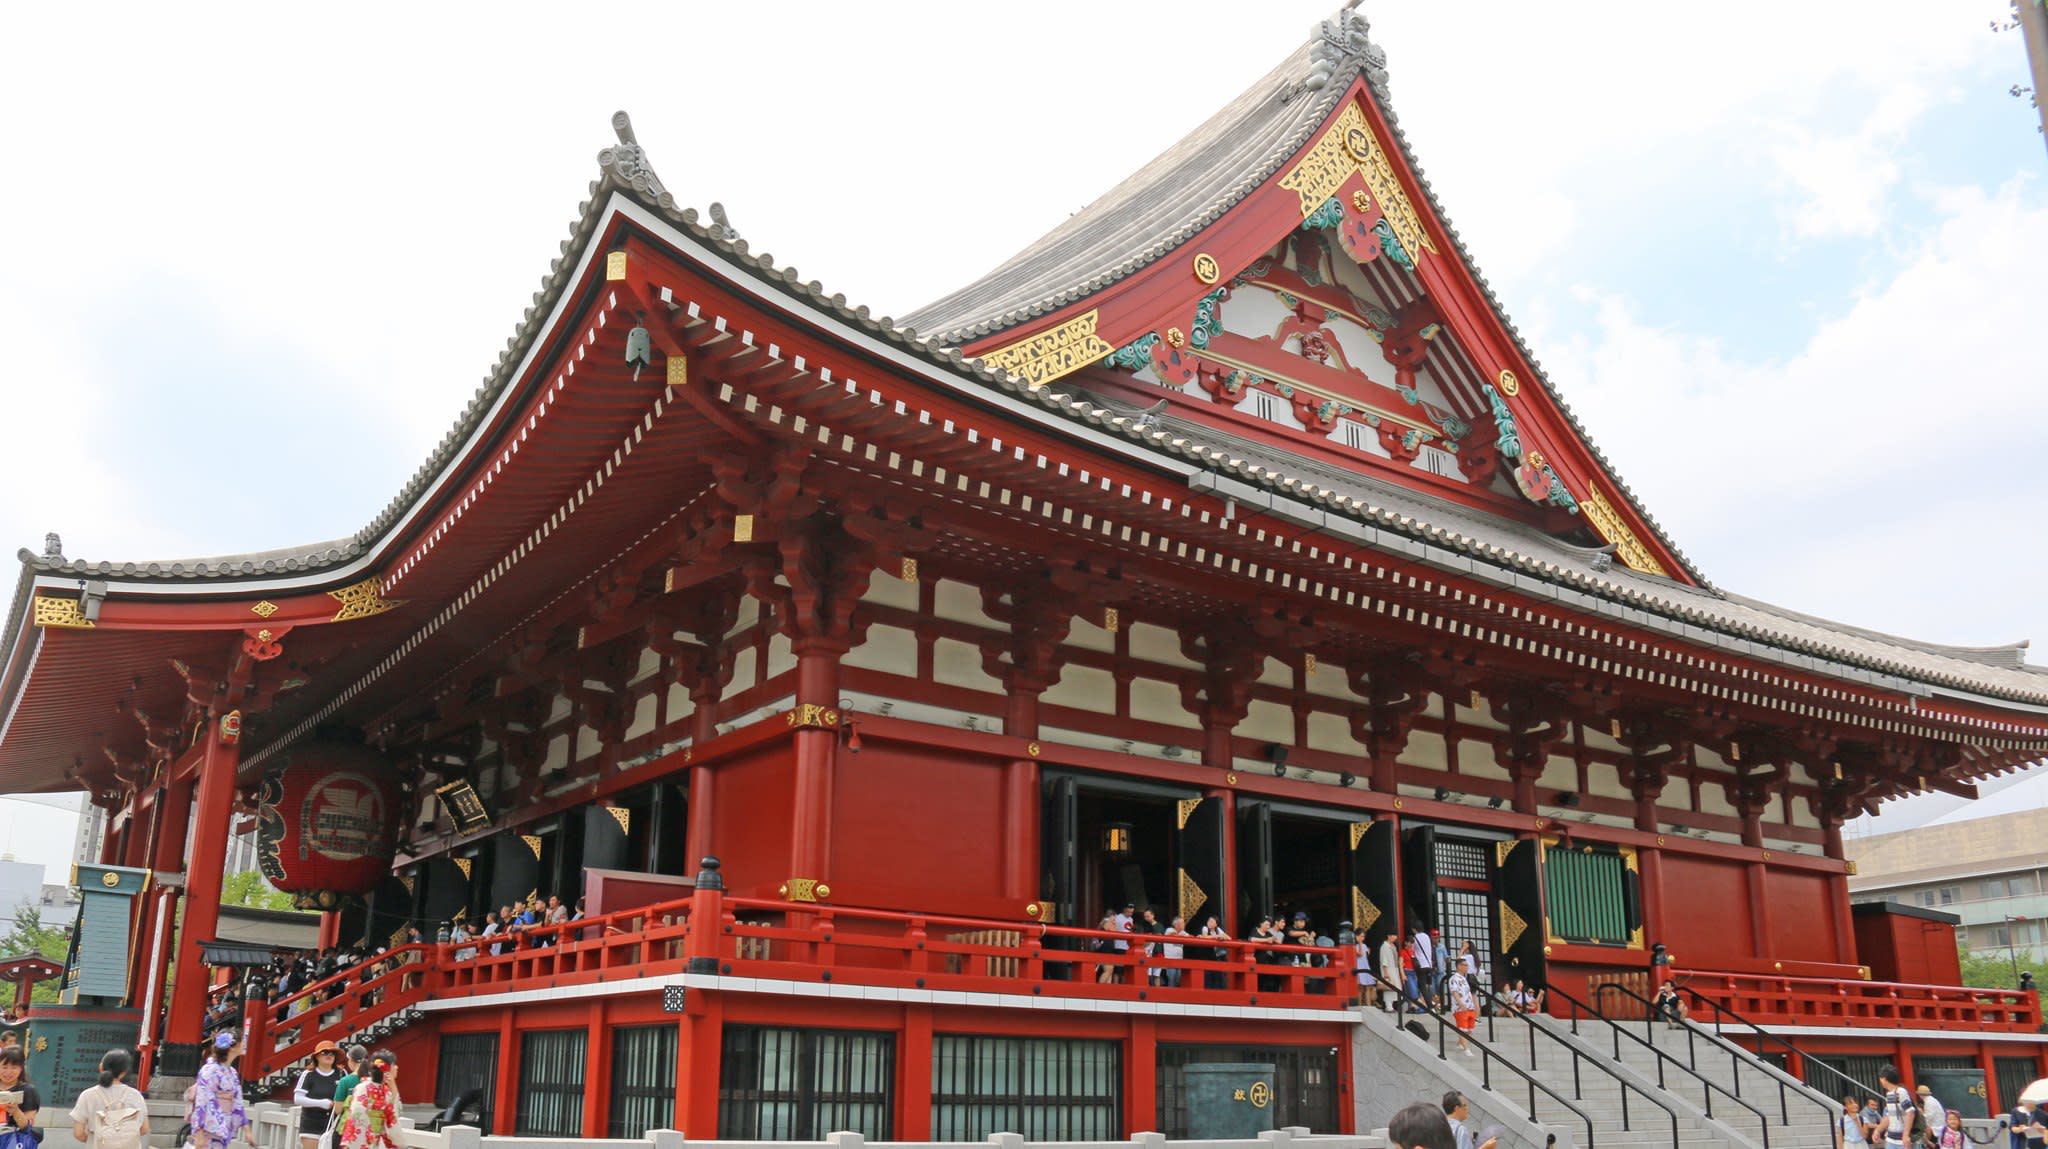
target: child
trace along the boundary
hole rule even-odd
[[[1476,1029],[1477,1002],[1469,981],[1462,970],[1454,967],[1448,977],[1446,987],[1455,1026],[1459,1033],[1458,1046],[1460,1051],[1470,1056],[1472,1051],[1465,1038]]]

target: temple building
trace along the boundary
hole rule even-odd
[[[1483,987],[1547,986],[1550,1007],[1619,1010],[1671,981],[1751,1048],[1839,1099],[1824,1071],[1870,1081],[1872,1061],[1982,1073],[1994,1107],[2045,1069],[2036,999],[1959,987],[1954,944],[1883,906],[1852,914],[1841,825],[1894,795],[1952,792],[2048,756],[2048,675],[2017,648],[1961,648],[1885,635],[1747,599],[1709,583],[1628,489],[1523,343],[1424,179],[1390,106],[1384,57],[1348,9],[1186,138],[992,272],[899,320],[878,317],[755,253],[723,218],[677,206],[622,113],[568,239],[487,380],[413,479],[355,536],[301,548],[185,561],[93,561],[28,551],[0,644],[0,791],[84,790],[111,821],[98,861],[111,879],[144,870],[121,995],[155,1074],[188,1073],[204,1035],[207,960],[230,825],[252,817],[264,875],[324,915],[323,938],[395,945],[375,970],[248,1010],[250,1081],[277,1088],[320,1040],[376,1036],[398,1051],[406,1097],[448,1101],[476,1089],[495,1132],[596,1137],[670,1126],[698,1138],[981,1139],[998,1130],[1064,1140],[1186,1131],[1186,1068],[1210,1060],[1273,1064],[1279,1123],[1345,1131],[1369,1119],[1353,1069],[1372,1042],[1352,957],[1423,929],[1472,948]],[[441,943],[513,903],[556,898],[584,915],[568,925]],[[1099,931],[1126,908],[1229,935],[1166,945]],[[1300,915],[1292,949],[1246,942],[1263,917]]]

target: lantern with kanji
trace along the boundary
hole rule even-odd
[[[379,752],[359,744],[319,740],[281,753],[267,768],[258,797],[258,861],[263,874],[274,888],[292,895],[294,904],[303,909],[334,910],[350,898],[366,894],[390,871],[400,822],[398,772]]]

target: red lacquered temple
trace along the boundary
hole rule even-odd
[[[86,790],[114,819],[102,862],[159,877],[135,902],[129,1001],[160,1074],[196,1051],[207,997],[198,969],[232,823],[253,814],[265,873],[326,915],[327,938],[429,936],[528,895],[586,901],[584,919],[508,943],[403,946],[395,969],[250,1010],[249,1077],[274,1085],[322,1039],[380,1035],[398,1051],[410,1098],[479,1090],[496,1131],[604,1137],[669,1125],[696,1137],[976,1138],[1021,1124],[1040,1136],[1115,1137],[1176,1126],[1182,1069],[1209,1060],[1278,1065],[1283,1123],[1350,1128],[1357,947],[1427,926],[1475,947],[1483,985],[1520,981],[1620,1013],[1668,979],[1729,1033],[1836,1096],[1811,1065],[1874,1081],[1876,1064],[1981,1069],[1995,1108],[2045,1068],[2034,996],[1963,988],[1947,923],[1849,905],[1841,824],[1890,797],[1972,784],[2048,756],[2048,676],[2014,648],[1943,647],[1813,618],[1719,590],[1692,566],[1623,484],[1522,342],[1443,214],[1389,109],[1383,57],[1347,10],[1194,133],[999,268],[900,321],[875,317],[753,253],[723,220],[676,207],[622,114],[571,236],[482,388],[414,479],[356,536],[300,549],[179,562],[95,562],[29,552],[0,644],[0,791]],[[1128,903],[1246,937],[1264,914],[1305,912],[1324,949],[1270,963],[1243,941],[1121,950],[1095,927]]]

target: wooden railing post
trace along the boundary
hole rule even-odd
[[[692,898],[686,947],[686,973],[716,974],[720,972],[720,939],[724,917],[723,898],[725,886],[721,872],[721,863],[717,857],[707,856],[701,860]]]

